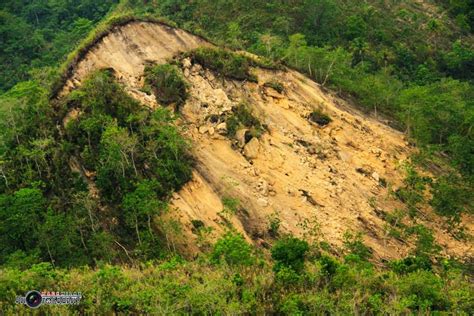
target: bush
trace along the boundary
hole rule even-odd
[[[257,78],[250,73],[250,68],[253,64],[251,59],[243,55],[219,48],[202,47],[186,54],[190,57],[193,63],[197,63],[218,73],[219,75],[233,79],[240,80],[246,80],[254,82],[257,82]]]
[[[265,87],[269,87],[272,88],[278,92],[281,93],[285,90],[284,86],[280,82],[272,80],[273,81],[269,81],[264,84]]]
[[[328,115],[319,110],[314,110],[314,111],[310,113],[309,118],[311,121],[321,126],[325,126],[329,124],[332,120]]]
[[[365,260],[369,259],[372,255],[372,250],[363,243],[362,235],[360,233],[356,234],[352,234],[351,232],[346,232],[344,235],[344,246],[346,250],[350,252],[350,254],[357,255],[360,259]]]
[[[164,64],[160,65],[145,67],[145,83],[150,86],[155,95],[157,102],[167,105],[174,103],[177,109],[184,103],[187,97],[187,86],[178,69],[176,66],[168,64]]]
[[[217,241],[211,254],[211,261],[214,263],[220,263],[224,262],[230,265],[251,265],[255,261],[252,255],[252,250],[251,246],[247,243],[242,235],[237,233],[228,232]]]
[[[450,175],[450,176],[438,178],[436,182],[432,186],[432,198],[430,202],[434,209],[437,213],[448,218],[451,224],[456,224],[460,222],[462,213],[466,211],[467,207],[471,202],[469,198],[470,195],[467,188],[463,184],[460,178],[459,178],[454,175]]]
[[[395,272],[400,274],[404,274],[414,272],[420,270],[427,270],[427,271],[431,270],[432,266],[431,260],[426,256],[410,256],[403,259],[391,261],[389,265],[391,269]]]
[[[271,252],[272,259],[275,260],[274,271],[277,272],[283,268],[289,268],[298,273],[303,272],[306,253],[309,249],[308,243],[295,237],[287,237],[276,242],[276,244],[272,247]]]
[[[332,277],[336,272],[340,264],[336,259],[327,255],[322,255],[318,260],[319,263],[321,267],[321,274],[328,277]]]
[[[240,105],[232,109],[232,114],[228,117],[226,121],[227,127],[227,132],[228,136],[233,137],[235,136],[237,131],[241,128],[248,128],[250,131],[249,137],[259,137],[264,133],[264,128],[260,122],[252,113],[249,108],[246,104],[240,104]]]
[[[407,304],[409,308],[422,311],[427,309],[434,310],[445,310],[447,306],[447,303],[444,295],[442,295],[442,290],[443,284],[442,280],[432,273],[428,271],[418,271],[409,274],[402,278],[397,283],[399,293],[405,297],[405,304]]]

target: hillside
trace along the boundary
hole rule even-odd
[[[317,84],[294,71],[253,69],[259,81],[255,83],[216,78],[216,74],[198,64],[192,65],[188,58],[181,62],[185,80],[190,84],[188,101],[180,108],[182,118],[179,124],[184,136],[192,140],[192,153],[196,163],[192,180],[173,196],[171,206],[176,210],[170,215],[180,219],[185,228],[177,243],[196,252],[196,245],[189,242],[198,238],[193,232],[192,221],[201,221],[219,236],[226,228],[225,221],[229,220],[250,241],[262,244],[269,238],[267,230],[272,215],[280,218],[282,232],[302,236],[305,228],[300,223],[315,221],[321,226],[319,234],[334,247],[341,247],[344,232],[351,230],[363,232],[376,257],[387,259],[394,259],[406,256],[412,246],[410,242],[391,238],[384,226],[386,213],[404,207],[389,191],[402,187],[404,175],[403,164],[408,162],[409,155],[413,152],[402,134],[354,110],[345,101],[323,92]],[[100,69],[112,69],[115,76],[130,95],[152,109],[158,106],[154,96],[141,91],[145,78],[144,70],[147,63],[163,63],[184,52],[210,44],[186,32],[158,24],[142,22],[133,22],[115,29],[92,48],[76,66],[72,76],[58,96],[63,97],[94,71]],[[259,139],[247,140],[240,139],[235,143],[226,137],[223,122],[226,116],[241,103],[247,103],[268,130]],[[443,229],[442,220],[425,207],[421,223],[435,229],[437,240],[448,254],[458,257],[470,257],[472,249],[466,243],[457,241]],[[228,218],[222,216],[222,200],[230,197],[239,200],[239,210]],[[333,121],[326,126],[320,126],[308,119],[311,112],[318,109],[324,111]],[[284,83],[284,93],[280,93],[264,84],[273,81]],[[472,218],[466,220],[468,234],[472,233]]]
[[[8,314],[29,312],[28,307],[14,304],[15,298],[31,289],[82,292],[82,302],[76,306],[42,306],[33,312],[61,314],[371,314],[454,313],[467,316],[473,308],[472,263],[473,214],[472,87],[471,13],[468,4],[421,1],[397,3],[370,1],[359,7],[343,1],[296,1],[292,4],[256,3],[252,12],[247,9],[248,1],[212,2],[190,2],[108,1],[91,14],[88,0],[69,16],[62,12],[62,4],[50,3],[41,11],[31,3],[19,7],[8,1],[0,12],[6,23],[7,49],[0,50],[0,61],[22,39],[27,26],[12,29],[13,21],[27,21],[33,13],[40,35],[60,26],[47,17],[66,16],[72,20],[90,17],[87,28],[99,23],[56,70],[50,56],[65,56],[61,50],[41,48],[30,66],[27,53],[21,53],[15,61],[26,66],[15,71],[12,63],[0,68],[2,75],[13,71],[16,75],[0,83],[7,91],[0,96],[0,214],[0,309]],[[61,33],[76,32],[76,26]],[[112,10],[99,22],[108,7]],[[212,12],[220,12],[211,22]],[[403,29],[403,37],[394,36]]]

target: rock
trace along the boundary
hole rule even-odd
[[[249,159],[253,159],[257,157],[258,155],[259,150],[260,146],[259,140],[257,138],[253,137],[248,144],[245,145],[243,152],[244,156]]]
[[[209,135],[212,135],[210,136],[214,135],[215,131],[214,127],[209,127],[208,131]]]
[[[225,134],[227,131],[227,126],[225,122],[218,124],[216,127],[218,133],[221,134]]]
[[[258,205],[262,207],[267,207],[268,205],[269,204],[267,199],[263,198],[259,198],[257,201]]]
[[[206,79],[207,77],[208,81],[212,82],[215,80],[215,76],[211,73],[213,72],[207,71],[206,72]]]
[[[183,68],[187,69],[191,67],[192,65],[191,60],[190,58],[186,58],[182,60],[182,62]]]
[[[258,184],[257,187],[259,192],[264,196],[268,196],[269,192],[269,188],[268,184],[265,180],[261,179]]]
[[[194,74],[198,74],[202,69],[202,66],[198,64],[194,64],[191,68],[191,72]]]
[[[283,95],[279,93],[275,90],[272,88],[266,88],[265,90],[265,94],[268,96],[270,96],[277,99],[283,99],[284,97]]]
[[[241,129],[236,132],[236,136],[235,136],[238,142],[238,146],[241,148],[243,148],[247,142],[247,136],[249,132],[249,130],[247,129]]]
[[[204,126],[200,126],[199,129],[199,133],[201,134],[205,134],[209,129],[207,126],[203,125]]]
[[[188,78],[190,74],[189,69],[187,68],[185,68],[183,72],[184,73],[184,77]]]
[[[364,166],[357,167],[356,170],[357,172],[366,176],[372,175],[373,171],[372,167],[367,165],[362,165]]]
[[[377,172],[373,172],[371,176],[372,176],[372,178],[378,182],[379,182],[380,178],[379,174]]]

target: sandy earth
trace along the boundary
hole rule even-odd
[[[212,230],[207,238],[212,242],[231,225],[244,234],[248,240],[265,247],[273,240],[268,231],[270,218],[278,217],[281,221],[280,232],[326,241],[336,249],[342,245],[344,231],[363,231],[366,244],[373,249],[375,257],[379,259],[399,258],[407,254],[413,246],[411,240],[403,241],[389,237],[385,222],[381,215],[405,207],[390,194],[390,188],[400,188],[403,177],[403,164],[414,149],[409,147],[403,134],[373,119],[359,113],[344,101],[323,92],[317,84],[295,71],[254,70],[259,79],[259,83],[241,82],[226,80],[186,60],[183,64],[183,74],[189,84],[190,97],[181,110],[182,116],[178,123],[184,135],[191,139],[196,165],[192,180],[173,196],[169,217],[181,222],[181,231],[175,242],[190,255],[199,251],[199,239],[193,230],[192,220],[199,220]],[[96,45],[76,67],[73,77],[68,80],[60,95],[64,95],[78,86],[91,71],[102,68],[113,68],[119,80],[125,84],[128,92],[147,106],[158,107],[154,98],[140,91],[144,66],[148,62],[161,63],[181,52],[209,44],[187,32],[157,24],[134,22],[112,32]],[[267,126],[267,130],[260,139],[233,141],[225,136],[224,117],[231,109],[243,101],[249,104],[254,114]],[[434,229],[436,238],[446,254],[462,257],[472,256],[472,248],[469,243],[455,240],[442,227],[442,218],[436,217],[427,205],[422,209],[423,217],[418,222]],[[307,115],[315,109],[321,109],[333,119],[329,125],[322,127],[308,120]],[[225,196],[240,200],[240,206],[236,214],[223,213],[222,200]],[[282,94],[263,86],[268,80],[276,80],[284,84],[285,90]],[[471,217],[465,221],[467,231],[472,233],[474,227]],[[217,118],[211,123],[210,116]]]

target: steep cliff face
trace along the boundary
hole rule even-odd
[[[402,166],[414,149],[409,147],[402,134],[381,123],[358,112],[344,101],[324,92],[315,82],[292,70],[274,70],[252,69],[259,82],[245,82],[226,79],[186,59],[180,59],[181,68],[189,86],[189,98],[180,111],[181,117],[178,122],[183,134],[191,140],[196,164],[192,180],[173,196],[169,218],[177,219],[182,225],[181,237],[175,243],[189,253],[199,252],[198,239],[194,227],[198,223],[211,228],[211,239],[224,231],[229,223],[258,245],[265,246],[272,238],[268,229],[271,221],[280,220],[280,233],[290,233],[327,242],[336,248],[341,246],[344,233],[348,230],[364,232],[367,245],[371,247],[378,258],[395,258],[405,256],[412,247],[412,242],[389,237],[385,216],[404,205],[389,192],[401,186],[404,174]],[[159,106],[153,96],[142,92],[144,65],[150,62],[162,63],[182,52],[210,44],[184,31],[153,23],[134,22],[114,30],[100,41],[75,67],[74,73],[59,94],[63,96],[78,86],[91,71],[102,68],[113,68],[117,77],[126,87],[128,93],[148,107]],[[235,140],[225,136],[225,119],[240,103],[247,103],[254,115],[267,127],[260,138],[246,137],[245,131],[239,131]],[[447,253],[459,256],[470,255],[471,249],[464,243],[457,241],[442,229],[442,220],[425,207],[421,223],[434,229],[437,240]],[[328,124],[319,124],[310,119],[314,109],[325,113],[332,119]],[[223,212],[224,206],[222,201],[230,198],[238,202],[235,212]],[[274,80],[284,85],[281,93],[264,84]],[[466,222],[467,228],[472,232],[472,222]]]

